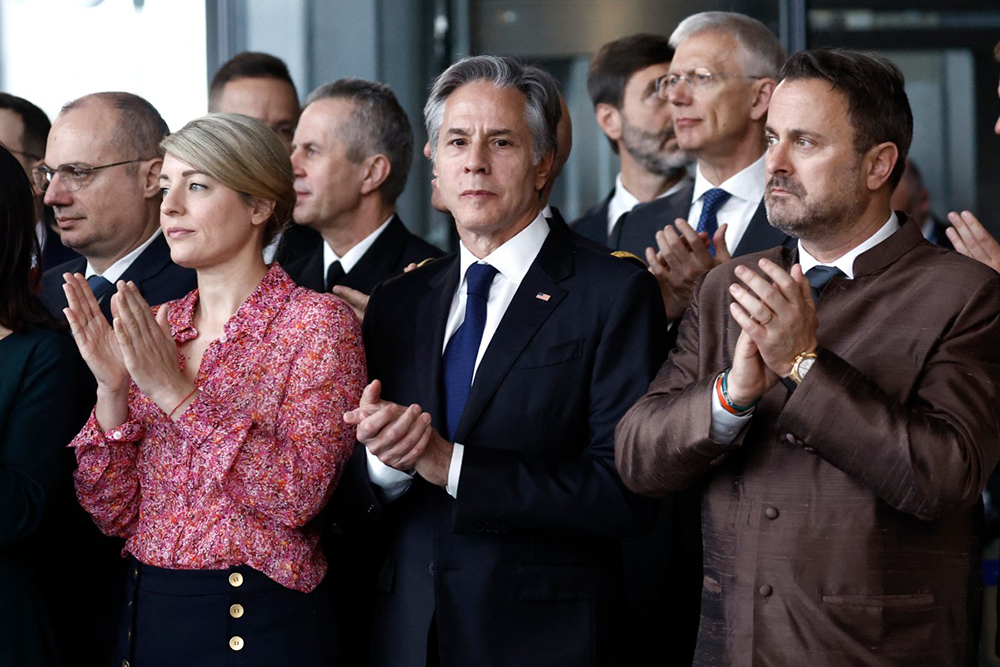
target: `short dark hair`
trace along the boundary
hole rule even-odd
[[[650,66],[669,62],[673,59],[674,50],[665,36],[646,33],[639,33],[614,40],[603,45],[594,56],[589,66],[587,77],[587,88],[594,106],[603,103],[620,109],[624,99],[624,91],[629,80],[635,73]]]
[[[899,155],[888,182],[893,189],[898,184],[905,169],[905,164],[913,133],[913,116],[904,85],[904,76],[896,65],[887,59],[874,54],[844,49],[822,48],[795,53],[788,59],[779,76],[781,81],[790,80],[819,79],[829,82],[832,87],[845,95],[848,107],[848,119],[854,131],[856,150],[860,155],[878,143],[891,142],[896,145]]]
[[[88,95],[72,101],[63,106],[61,113],[65,113],[93,101],[99,101],[119,112],[119,117],[114,125],[112,141],[126,158],[135,159],[148,159],[164,156],[160,143],[169,133],[169,128],[160,114],[153,105],[140,96],[125,92],[102,92]]]
[[[40,250],[35,230],[35,202],[31,186],[22,166],[10,152],[0,146],[0,236],[4,241],[4,249],[0,256],[0,325],[16,332],[21,330],[25,325],[43,322],[47,319],[34,296],[37,289],[38,269]]]
[[[43,159],[45,151],[47,138],[51,125],[50,121],[44,111],[26,99],[7,93],[0,92],[0,109],[6,109],[15,113],[21,118],[23,126],[22,143],[22,150],[30,157],[37,159]]]
[[[230,81],[241,78],[269,78],[287,82],[291,87],[297,100],[298,94],[286,64],[280,59],[270,54],[259,52],[241,52],[232,58],[220,67],[213,77],[209,89],[209,110],[214,111],[225,85]]]
[[[391,89],[383,83],[352,78],[345,78],[318,87],[308,97],[306,107],[319,100],[333,98],[345,99],[353,102],[354,110],[350,118],[340,125],[341,137],[347,147],[347,159],[356,164],[375,154],[383,154],[388,158],[391,166],[389,175],[380,188],[383,199],[387,204],[394,204],[405,188],[412,159],[414,136],[408,117]]]

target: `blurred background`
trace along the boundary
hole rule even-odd
[[[459,56],[480,53],[508,54],[546,66],[560,81],[574,120],[573,152],[551,199],[569,220],[573,219],[611,191],[618,161],[599,132],[584,82],[590,57],[602,43],[640,30],[669,34],[682,18],[697,11],[721,9],[743,12],[768,23],[789,51],[829,44],[878,51],[893,59],[905,73],[917,127],[911,154],[923,173],[934,213],[943,217],[950,209],[972,209],[994,234],[1000,233],[1000,139],[991,132],[1000,107],[997,97],[997,66],[991,51],[1000,37],[1000,2],[993,0],[756,0],[453,0],[0,0],[0,89],[35,101],[53,118],[65,101],[98,90],[129,90],[150,99],[174,130],[207,110],[207,83],[219,65],[243,50],[267,51],[287,61],[302,99],[317,85],[345,76],[382,80],[394,89],[417,130],[414,169],[400,205],[401,214],[416,231],[442,246],[449,245],[450,222],[429,207],[430,167],[418,153],[424,142],[421,111],[431,79]]]

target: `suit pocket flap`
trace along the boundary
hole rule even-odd
[[[822,602],[833,605],[879,608],[893,608],[926,606],[934,604],[934,595],[930,593],[921,594],[879,595],[822,595]]]
[[[522,369],[544,367],[562,363],[582,356],[583,337],[575,340],[546,347],[542,349],[525,351],[513,366],[513,368]]]
[[[517,588],[518,600],[527,601],[560,600],[583,600],[607,597],[607,588],[598,568],[585,566],[539,565],[527,565],[518,567]]]

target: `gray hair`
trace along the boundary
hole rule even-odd
[[[424,116],[431,152],[432,160],[436,159],[437,145],[447,98],[461,86],[483,80],[499,89],[514,88],[524,95],[526,102],[525,119],[532,136],[534,164],[538,164],[544,156],[556,149],[556,129],[561,116],[561,108],[554,80],[546,71],[534,66],[524,65],[512,58],[488,55],[465,58],[453,64],[435,80],[428,100],[424,108]]]
[[[787,57],[776,36],[763,23],[746,15],[732,12],[710,11],[692,15],[684,19],[673,32],[669,41],[674,50],[686,39],[695,35],[708,32],[718,32],[730,34],[742,49],[743,75],[776,78]]]
[[[404,190],[412,159],[413,145],[413,133],[408,117],[390,88],[382,83],[351,78],[347,78],[319,86],[308,96],[306,106],[323,99],[342,99],[352,101],[354,108],[353,113],[338,125],[339,137],[347,147],[347,159],[356,165],[372,155],[381,154],[387,157],[391,166],[389,175],[381,187],[382,197],[387,204],[394,204]]]

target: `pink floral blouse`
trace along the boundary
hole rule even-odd
[[[290,589],[310,592],[322,581],[327,568],[320,544],[320,524],[313,520],[325,505],[355,446],[355,430],[343,423],[343,413],[357,406],[367,377],[360,328],[350,308],[338,298],[297,287],[278,265],[274,265],[224,328],[224,336],[208,345],[194,382],[201,392],[175,423],[133,384],[130,390],[128,422],[102,433],[94,414],[72,443],[79,464],[74,476],[78,498],[105,534],[127,538],[125,549],[143,563],[171,569],[222,569],[245,563]],[[179,344],[199,336],[192,322],[199,291],[170,303],[168,318],[174,340]]]

